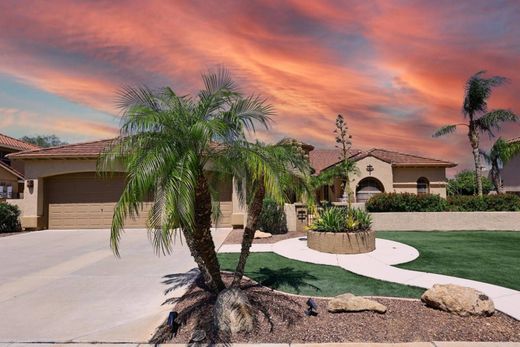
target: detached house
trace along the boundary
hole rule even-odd
[[[114,207],[122,192],[125,184],[125,174],[122,170],[101,176],[96,173],[98,156],[111,140],[102,140],[40,149],[32,149],[9,155],[10,159],[25,168],[25,190],[23,202],[18,204],[22,210],[22,224],[24,228],[42,229],[108,228],[111,224]],[[446,168],[456,166],[450,162],[432,159],[380,149],[374,149],[367,151],[352,151],[351,158],[357,162],[361,174],[351,183],[357,201],[361,202],[378,192],[404,192],[446,194]],[[231,178],[222,180],[219,193],[222,216],[218,222],[218,226],[243,226],[246,216],[246,212],[240,203]],[[303,148],[309,153],[309,158],[316,174],[339,163],[338,151],[314,149],[314,146],[304,144]],[[320,200],[338,201],[342,193],[340,178],[333,185],[320,188],[318,192]],[[127,222],[127,227],[144,227],[150,204],[145,204],[139,218]]]
[[[7,155],[18,152],[28,150],[34,150],[39,149],[39,147],[16,139],[5,135],[0,134],[0,199],[14,199],[23,198],[24,180],[24,168],[23,163],[17,162],[13,164]]]
[[[510,160],[504,167],[502,171],[502,176],[504,191],[508,193],[520,194],[520,155],[518,155]],[[520,142],[520,137],[509,140],[508,142],[512,143],[516,143]]]

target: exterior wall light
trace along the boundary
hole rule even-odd
[[[33,188],[34,186],[34,180],[31,179],[27,181],[27,187],[29,188]]]
[[[375,170],[373,166],[370,164],[368,166],[367,164],[366,170],[369,174],[370,176],[371,174],[374,170]]]

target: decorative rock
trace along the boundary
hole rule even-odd
[[[261,239],[268,238],[272,237],[272,234],[267,232],[264,232],[260,230],[256,230],[255,233],[254,238],[257,239]]]
[[[213,311],[214,323],[217,330],[223,332],[234,334],[241,331],[252,332],[254,319],[253,314],[253,310],[245,293],[241,290],[237,288],[231,288],[222,291],[218,296]]]
[[[435,284],[434,286],[422,294],[421,299],[427,306],[437,309],[463,316],[475,315],[480,316],[489,316],[493,314],[495,310],[493,301],[488,296],[481,292],[471,288],[450,284]]]
[[[373,300],[368,299],[361,297],[357,297],[350,293],[346,293],[335,297],[328,302],[327,309],[330,313],[351,312],[368,311],[372,311],[380,313],[384,313],[387,311],[387,307]]]

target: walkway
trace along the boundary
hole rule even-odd
[[[419,252],[414,248],[399,242],[381,239],[376,239],[376,250],[370,253],[354,255],[339,255],[319,252],[308,248],[306,238],[295,238],[285,240],[272,244],[253,244],[251,252],[273,252],[287,258],[312,263],[338,266],[357,274],[376,279],[424,288],[429,288],[436,284],[453,284],[470,287],[478,290],[491,297],[497,309],[520,321],[520,291],[486,283],[449,276],[403,269],[392,266],[414,260],[419,256]],[[219,253],[229,253],[240,252],[240,245],[224,245],[219,249]]]

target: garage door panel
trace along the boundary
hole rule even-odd
[[[79,173],[50,177],[45,180],[45,195],[47,203],[48,227],[52,229],[79,229],[110,228],[115,206],[121,195],[125,184],[125,176],[121,174],[116,174],[104,177],[100,177],[94,173]],[[145,203],[138,216],[134,218],[128,217],[125,222],[125,228],[144,228],[152,203]],[[232,201],[225,201],[220,204],[222,215],[217,226],[226,227],[231,225]]]

